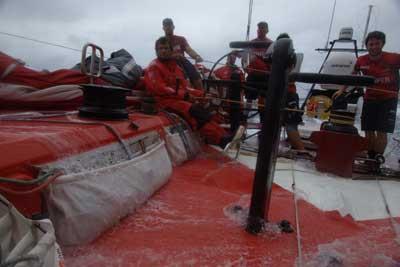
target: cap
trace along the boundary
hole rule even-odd
[[[174,21],[170,18],[165,18],[162,22],[163,25],[174,25],[173,22]]]

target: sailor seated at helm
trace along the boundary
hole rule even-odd
[[[218,145],[224,147],[230,140],[232,136],[217,123],[210,112],[204,107],[204,103],[200,101],[204,96],[204,91],[195,89],[188,87],[188,83],[185,79],[182,69],[178,65],[176,61],[172,56],[172,49],[167,38],[161,37],[155,42],[155,47],[157,58],[152,61],[147,68],[145,74],[145,82],[148,92],[155,97],[158,109],[163,109],[181,116],[187,121],[194,130],[199,130],[200,134],[204,137],[207,143]]]

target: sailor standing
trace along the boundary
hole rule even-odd
[[[373,31],[368,34],[365,40],[366,47],[369,53],[358,58],[354,68],[354,72],[359,72],[365,75],[369,75],[375,77],[375,83],[372,87],[367,87],[364,97],[364,101],[361,118],[361,129],[366,132],[366,136],[368,143],[368,155],[370,159],[375,159],[377,155],[383,155],[387,144],[387,133],[393,133],[395,126],[398,97],[399,85],[400,54],[385,52],[382,50],[385,43],[385,33],[378,31]],[[333,96],[334,99],[346,90],[346,86],[336,92]]]

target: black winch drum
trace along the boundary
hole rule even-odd
[[[355,117],[355,114],[356,113],[345,110],[332,110],[330,114],[329,121],[335,124],[348,125],[354,126]]]
[[[131,91],[120,87],[101,85],[89,84],[85,84],[80,86],[83,91],[83,106],[79,108],[79,116],[83,117],[103,119],[128,119],[128,112],[126,108],[126,95]]]

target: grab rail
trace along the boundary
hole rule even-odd
[[[103,49],[96,45],[92,43],[88,43],[83,46],[82,53],[81,62],[81,66],[80,66],[82,74],[86,75],[90,77],[90,83],[94,85],[94,78],[96,78],[101,77],[102,71],[102,67],[104,60],[104,54]],[[87,70],[86,63],[86,58],[88,46],[92,48],[89,73]],[[96,55],[96,51],[98,50],[100,54],[97,73],[95,71],[95,64],[96,64],[95,60],[97,56]]]

